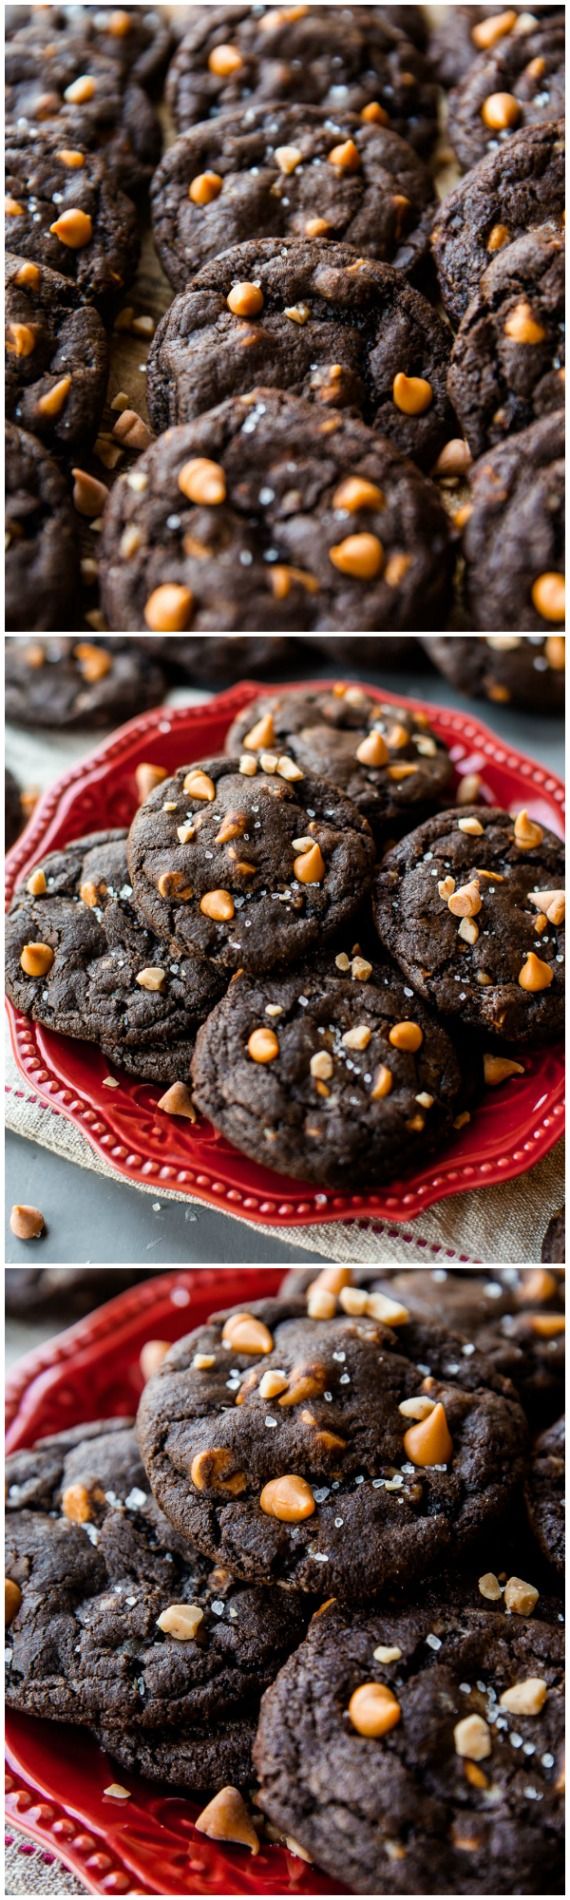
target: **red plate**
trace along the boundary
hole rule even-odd
[[[338,1892],[338,1886],[303,1861],[278,1848],[262,1849],[255,1859],[248,1851],[214,1844],[193,1827],[201,1805],[119,1770],[82,1729],[7,1713],[7,1816],[9,1824],[59,1856],[92,1893],[123,1895],[143,1893],[166,1895],[316,1894]],[[149,1337],[174,1340],[203,1322],[214,1309],[277,1292],[281,1277],[280,1269],[189,1269],[138,1285],[20,1362],[7,1386],[8,1449],[13,1450],[78,1423],[134,1411],[142,1388],[138,1359],[142,1346]],[[117,1780],[131,1792],[128,1803],[104,1795],[104,1789]]]
[[[563,1132],[563,1053],[552,1045],[525,1055],[525,1076],[487,1096],[472,1120],[442,1156],[375,1193],[349,1194],[317,1189],[271,1171],[242,1156],[202,1118],[194,1125],[167,1116],[156,1109],[161,1090],[120,1074],[120,1087],[110,1091],[102,1085],[110,1069],[95,1047],[51,1033],[10,1009],[11,1035],[18,1067],[39,1097],[71,1119],[116,1173],[131,1181],[173,1188],[179,1195],[220,1207],[247,1220],[276,1226],[380,1217],[405,1222],[444,1197],[518,1176],[543,1157]],[[130,824],[136,806],[135,767],[143,760],[173,768],[221,750],[229,723],[261,690],[258,684],[246,682],[196,708],[153,710],[123,727],[87,761],[83,760],[44,796],[27,830],[8,858],[8,891],[49,850],[97,829]],[[375,688],[366,688],[378,700],[425,711],[437,734],[448,744],[459,776],[476,771],[483,774],[488,801],[508,808],[526,806],[534,816],[561,834],[565,791],[561,781],[498,740],[483,724],[463,712],[452,712]],[[300,691],[323,687],[321,680],[298,685]]]

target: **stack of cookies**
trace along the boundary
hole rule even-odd
[[[100,600],[90,624],[125,632],[392,631],[446,626],[460,572],[465,626],[542,630],[562,625],[563,183],[563,9],[448,7],[434,31],[420,8],[351,6],[322,7],[206,6],[183,9],[185,30],[168,69],[165,91],[169,147],[159,164],[154,110],[142,86],[157,85],[169,50],[168,10],[46,7],[30,26],[17,21],[8,49],[8,263],[10,454],[10,626],[32,630],[71,624],[75,539],[66,481],[79,514],[97,523]],[[107,368],[106,323],[129,329],[132,306],[118,307],[137,267],[138,229],[133,199],[149,182],[154,245],[172,292],[145,364],[149,427],[124,390],[112,390],[110,422],[95,444],[105,480],[82,464],[100,423]],[[448,122],[453,164],[466,174],[451,192],[438,135],[451,81]],[[143,337],[155,330],[151,313],[139,321]],[[124,451],[141,451],[136,465],[123,466]]]
[[[372,1894],[562,1892],[563,1510],[563,1278],[549,1271],[391,1271],[336,1268],[290,1273],[279,1297],[220,1313],[172,1347],[150,1340],[140,1356],[146,1382],[137,1417],[78,1427],[9,1458],[7,1551],[8,1703],[11,1708],[90,1729],[117,1768],[98,1767],[106,1795],[126,1802],[134,1792],[132,1772],[197,1797],[196,1826],[205,1836],[258,1853],[277,1841],[333,1877],[337,1890]]]
[[[159,1111],[195,1120],[197,1108],[246,1156],[278,1173],[350,1192],[377,1186],[421,1166],[467,1124],[484,1088],[516,1083],[525,1074],[524,1051],[562,1034],[564,1001],[564,873],[561,841],[523,810],[515,815],[478,801],[482,781],[471,774],[454,789],[451,756],[423,713],[380,703],[363,688],[340,681],[317,691],[292,690],[250,702],[228,731],[225,753],[168,772],[158,764],[138,766],[139,807],[127,828],[73,841],[35,865],[15,894],[7,922],[7,989],[17,1008],[49,1028],[96,1043],[109,1065],[167,1090],[156,1097]],[[119,1086],[112,1072],[103,1086]]]

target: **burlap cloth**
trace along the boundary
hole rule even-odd
[[[564,1201],[563,1143],[541,1163],[514,1182],[450,1197],[409,1224],[395,1225],[387,1221],[339,1223],[303,1228],[264,1228],[269,1242],[277,1230],[279,1239],[298,1250],[313,1250],[329,1260],[377,1264],[424,1262],[432,1259],[463,1263],[534,1263],[540,1259],[542,1241],[549,1217]],[[117,1178],[112,1168],[92,1148],[78,1128],[52,1106],[42,1103],[19,1073],[9,1048],[6,1057],[6,1125],[10,1130],[41,1145],[74,1164]],[[96,734],[28,731],[9,728],[8,761],[22,785],[44,790],[68,768],[95,748]],[[169,705],[197,704],[210,696],[196,690],[174,689],[168,696]],[[160,1201],[193,1198],[160,1185]],[[224,1248],[222,1219],[240,1219],[220,1209],[220,1257]],[[137,1182],[129,1183],[157,1198],[157,1185]]]

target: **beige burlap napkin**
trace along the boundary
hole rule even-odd
[[[467,1192],[446,1200],[408,1224],[366,1220],[299,1227],[255,1228],[299,1250],[312,1250],[333,1261],[378,1264],[424,1264],[432,1259],[469,1264],[535,1263],[540,1260],[542,1240],[550,1216],[564,1201],[564,1166],[562,1141],[543,1162],[513,1183]],[[40,1101],[20,1075],[9,1049],[6,1058],[6,1125],[13,1132],[37,1142],[68,1161],[116,1179],[115,1171],[89,1144],[80,1130],[55,1108]],[[197,1199],[174,1189],[133,1181],[128,1184],[163,1201]],[[220,1259],[224,1249],[221,1218],[240,1219],[220,1208]],[[268,1243],[267,1262],[271,1262],[271,1247]]]

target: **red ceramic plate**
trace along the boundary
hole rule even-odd
[[[442,1156],[376,1192],[353,1194],[319,1190],[264,1168],[241,1155],[202,1118],[195,1125],[168,1117],[156,1109],[161,1090],[120,1075],[120,1088],[109,1090],[103,1085],[110,1068],[93,1046],[55,1035],[10,1009],[12,1042],[19,1068],[40,1098],[69,1117],[118,1174],[132,1181],[170,1188],[248,1220],[276,1226],[368,1218],[406,1221],[434,1203],[457,1192],[494,1184],[524,1172],[547,1153],[563,1131],[563,1057],[553,1045],[525,1056],[525,1076],[488,1095],[470,1123]],[[246,682],[196,708],[154,710],[124,726],[90,758],[69,772],[43,798],[29,827],[8,858],[8,889],[49,850],[91,831],[130,823],[136,806],[135,767],[144,760],[171,768],[221,751],[230,721],[261,691],[259,685]],[[450,749],[458,776],[477,771],[482,775],[489,802],[506,807],[525,807],[560,834],[565,792],[561,781],[501,742],[485,726],[464,712],[453,712],[368,687],[375,699],[422,709]],[[298,691],[324,684],[303,682]]]
[[[277,1847],[262,1849],[256,1858],[240,1848],[225,1848],[195,1831],[194,1821],[202,1806],[118,1769],[83,1730],[9,1713],[7,1721],[7,1816],[9,1824],[59,1856],[91,1892],[104,1895],[157,1894],[163,1895],[322,1894],[338,1891],[333,1882],[300,1859]],[[277,1292],[282,1272],[263,1269],[197,1269],[164,1275],[128,1291],[18,1364],[7,1388],[8,1449],[13,1450],[81,1422],[135,1411],[142,1386],[138,1355],[148,1337],[174,1340],[203,1322],[214,1309]],[[105,1787],[117,1780],[130,1791],[130,1800],[121,1802],[104,1794]]]

